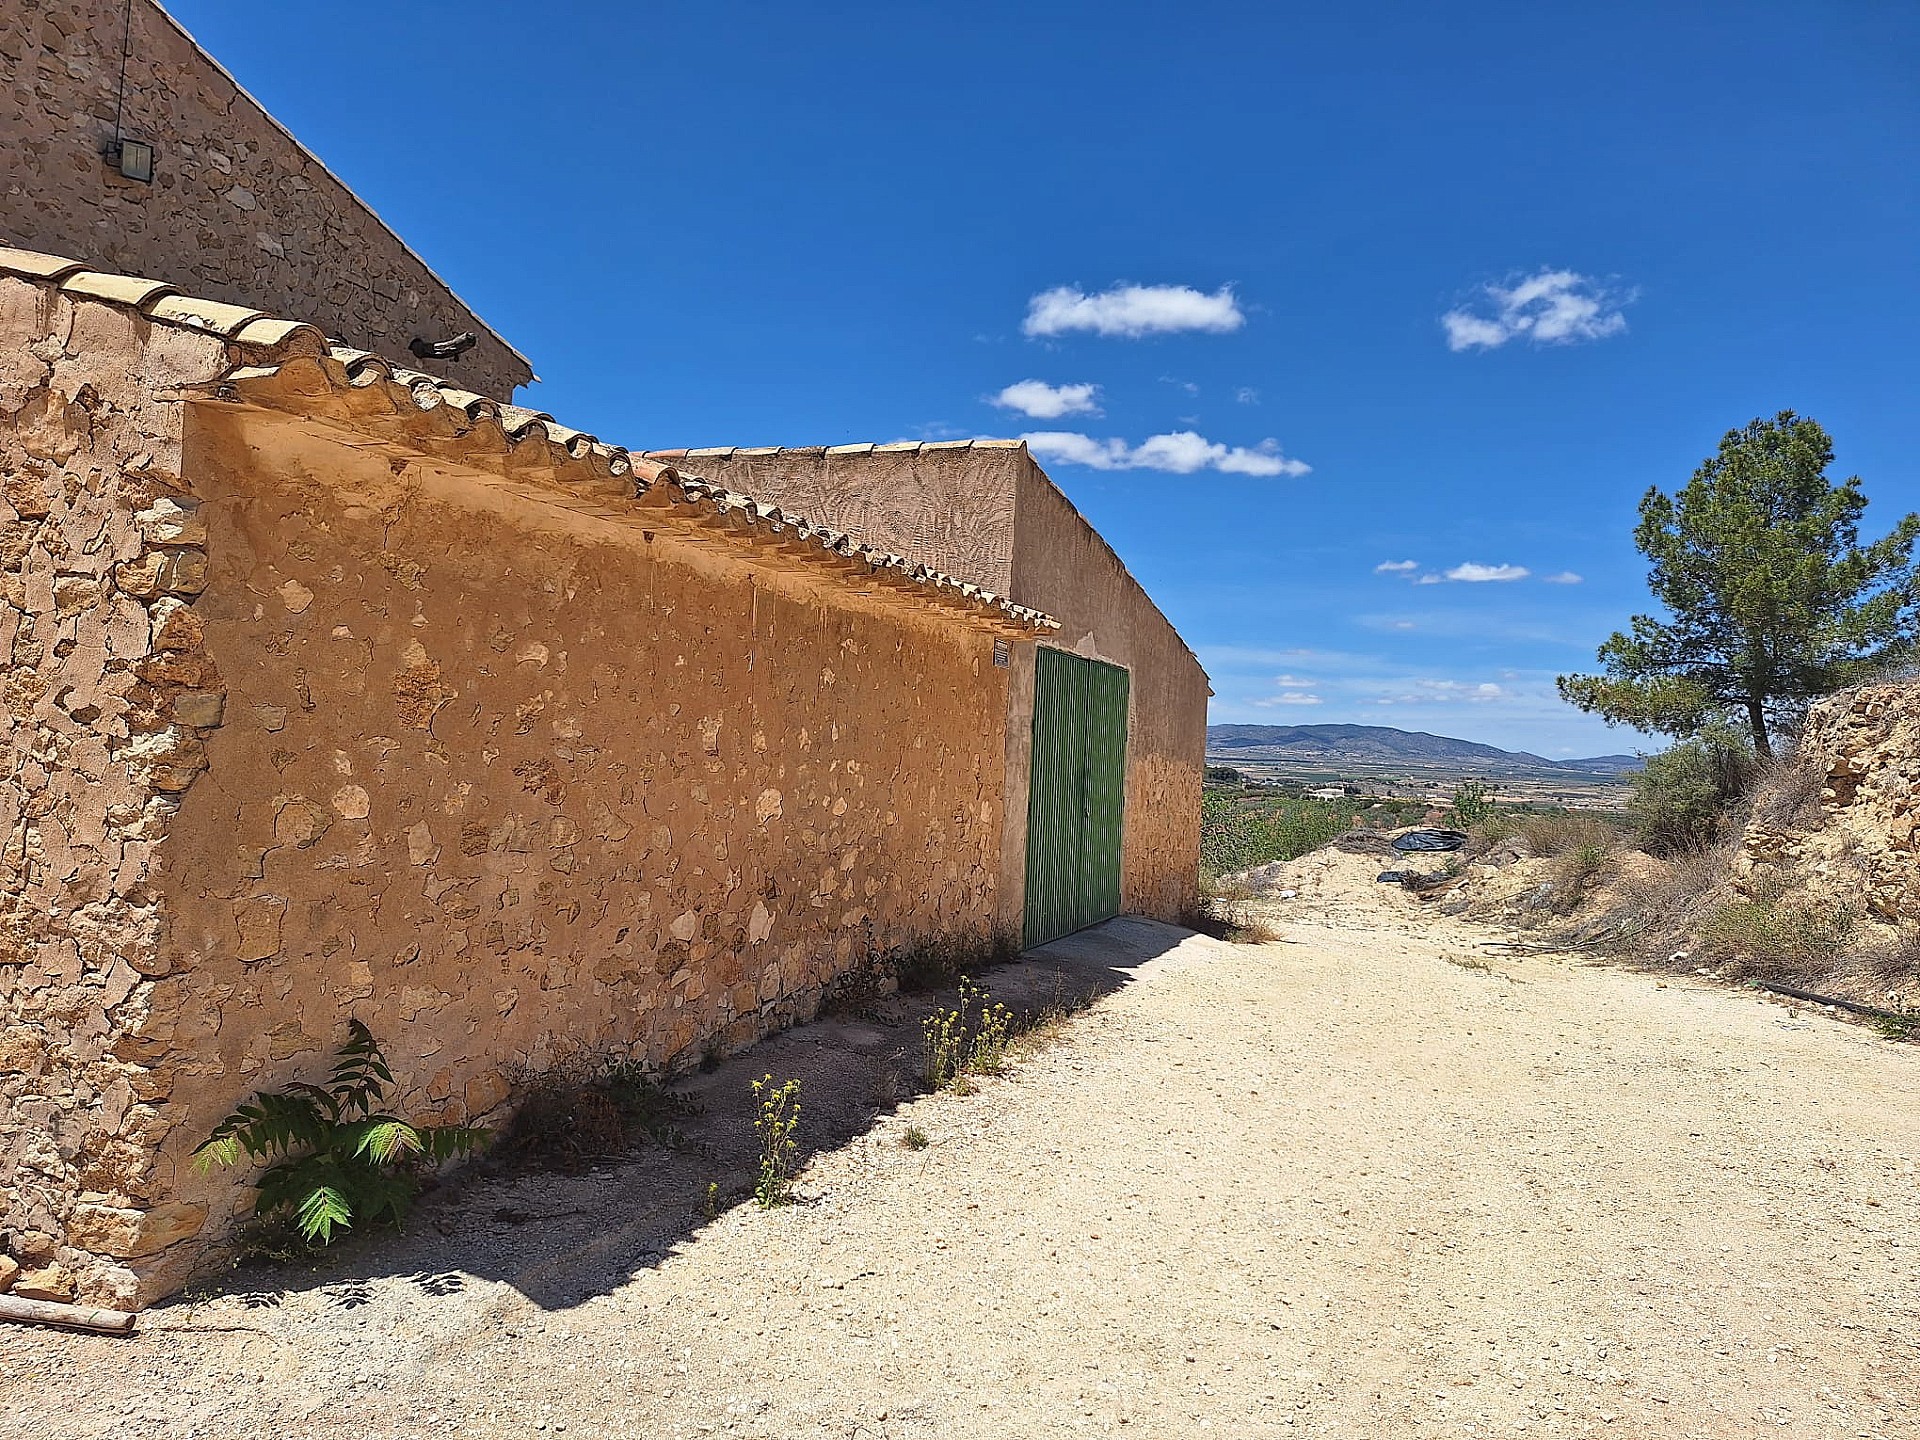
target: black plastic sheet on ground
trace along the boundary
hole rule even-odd
[[[1402,853],[1426,853],[1456,851],[1467,845],[1468,837],[1465,833],[1455,830],[1434,828],[1410,831],[1393,839],[1391,843],[1393,849]]]
[[[1444,872],[1425,872],[1410,870],[1387,870],[1376,876],[1378,883],[1395,883],[1415,894],[1453,884],[1459,878]]]

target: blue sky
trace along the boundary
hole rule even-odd
[[[1644,488],[1680,485],[1728,427],[1790,407],[1835,433],[1840,471],[1864,476],[1872,535],[1919,503],[1920,8],[1899,0],[1654,4],[1000,4],[414,4],[342,24],[335,4],[173,0],[182,22],[534,362],[544,381],[520,397],[625,445],[790,444],[1039,433],[1050,473],[1112,542],[1209,666],[1216,721],[1390,723],[1559,755],[1629,750],[1642,742],[1560,705],[1551,685],[1647,599],[1629,531]]]

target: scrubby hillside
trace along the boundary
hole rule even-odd
[[[1477,853],[1459,867],[1459,882],[1434,898],[1451,912],[1538,928],[1559,942],[1639,961],[1793,985],[1905,1013],[1920,1011],[1920,869],[1916,869],[1916,827],[1920,825],[1920,684],[1901,682],[1857,688],[1815,706],[1794,752],[1764,775],[1722,845],[1663,856],[1648,855],[1601,825],[1572,817],[1495,828],[1478,836]]]
[[[1411,857],[1410,889],[1435,911],[1532,930],[1545,944],[1641,964],[1793,986],[1914,1017],[1892,1028],[1920,1035],[1920,684],[1909,681],[1862,687],[1816,705],[1792,754],[1766,770],[1714,844],[1648,854],[1624,820],[1587,814],[1498,814],[1475,828],[1470,849],[1455,857]],[[1238,878],[1242,888],[1269,894],[1298,882],[1287,866],[1270,866]],[[1378,834],[1370,837],[1378,868],[1400,867]],[[1335,843],[1350,851],[1367,849],[1368,836],[1355,833]]]

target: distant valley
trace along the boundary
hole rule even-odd
[[[1209,725],[1206,744],[1209,756],[1265,760],[1294,760],[1330,764],[1458,769],[1479,767],[1487,774],[1573,773],[1613,777],[1643,767],[1639,756],[1621,754],[1556,761],[1526,752],[1515,752],[1459,739],[1378,726],[1329,724],[1321,725]]]
[[[1331,724],[1295,725],[1209,725],[1206,751],[1211,764],[1232,766],[1254,776],[1310,782],[1393,777],[1404,779],[1412,791],[1429,791],[1471,778],[1502,783],[1540,799],[1597,800],[1596,791],[1615,791],[1644,764],[1638,756],[1620,754],[1560,760],[1459,739],[1380,726]]]

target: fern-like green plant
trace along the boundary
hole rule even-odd
[[[271,1162],[257,1179],[256,1216],[268,1221],[289,1217],[309,1243],[330,1244],[336,1230],[351,1228],[356,1221],[400,1223],[420,1187],[420,1169],[473,1152],[488,1136],[484,1127],[458,1125],[420,1126],[375,1109],[393,1078],[376,1041],[363,1022],[349,1019],[349,1034],[325,1086],[297,1081],[281,1091],[259,1093],[235,1109],[194,1152],[194,1168],[200,1172],[242,1161]]]

